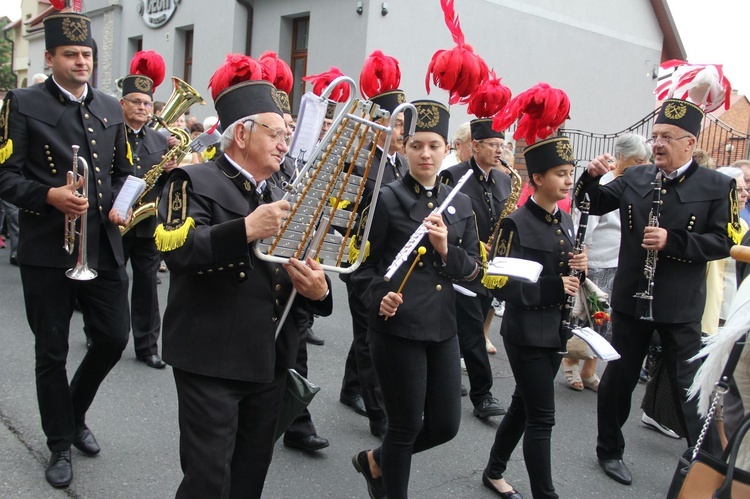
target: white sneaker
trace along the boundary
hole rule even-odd
[[[648,414],[643,413],[641,420],[648,427],[654,430],[658,431],[667,436],[671,438],[678,439],[682,438],[679,435],[669,428],[659,423],[652,418],[647,415]]]
[[[466,373],[467,371],[464,359],[462,357],[460,360],[461,369],[463,373]]]
[[[504,315],[505,307],[505,303],[501,302],[498,307],[495,307],[494,314],[496,316],[501,317]]]

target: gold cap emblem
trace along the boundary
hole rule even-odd
[[[562,159],[567,162],[573,162],[574,160],[573,154],[572,147],[569,141],[565,140],[563,141],[558,141],[556,145],[557,155]]]
[[[438,124],[440,116],[438,107],[434,105],[430,105],[428,106],[420,106],[418,110],[418,124],[419,128],[430,129],[434,127]]]
[[[151,83],[150,79],[143,77],[136,77],[134,80],[134,85],[139,91],[143,92],[147,92],[151,91]]]
[[[62,20],[62,32],[65,37],[72,42],[77,43],[85,41],[88,37],[88,28],[86,22],[81,19],[74,19],[67,17]]]
[[[682,118],[686,115],[687,111],[687,104],[671,102],[666,105],[664,112],[665,117],[671,120],[678,120]]]

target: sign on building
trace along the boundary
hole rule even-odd
[[[177,6],[181,0],[140,0],[138,8],[144,22],[149,28],[159,28],[165,25],[175,13]]]

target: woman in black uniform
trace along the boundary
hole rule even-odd
[[[481,276],[480,251],[474,216],[469,198],[459,192],[442,214],[432,214],[433,210],[443,204],[451,189],[436,181],[439,168],[447,151],[448,111],[443,104],[432,101],[413,102],[418,112],[415,135],[404,140],[409,173],[381,189],[374,212],[370,236],[370,252],[360,268],[352,276],[352,282],[361,293],[369,310],[368,331],[372,359],[381,387],[388,420],[387,430],[381,447],[371,451],[362,451],[353,457],[353,465],[366,478],[370,497],[407,498],[412,453],[426,450],[448,441],[457,434],[460,418],[460,368],[453,281],[471,281]],[[389,282],[383,278],[387,269],[415,231],[426,221],[428,231],[419,244],[425,250],[401,291],[397,292],[418,253],[416,248]]]
[[[555,411],[553,381],[561,361],[561,352],[565,346],[565,339],[561,334],[562,314],[568,295],[576,295],[580,278],[568,276],[571,269],[586,272],[587,260],[585,253],[572,256],[575,233],[570,215],[560,210],[555,203],[567,197],[573,184],[574,158],[569,138],[555,137],[529,146],[523,151],[534,193],[523,206],[503,220],[492,252],[492,256],[506,256],[536,261],[544,266],[541,275],[536,284],[512,280],[492,291],[495,297],[506,302],[506,309],[500,331],[516,383],[511,405],[498,428],[488,463],[482,478],[483,484],[505,499],[520,499],[520,495],[503,478],[510,456],[523,435],[523,453],[534,498],[556,498],[551,472],[550,441]]]

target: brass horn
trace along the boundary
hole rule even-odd
[[[88,267],[87,256],[87,212],[79,217],[73,217],[65,214],[65,234],[64,247],[68,254],[72,254],[74,249],[76,235],[79,236],[78,258],[75,267],[66,271],[66,276],[71,279],[84,281],[91,280],[97,277],[98,273],[94,270]],[[72,145],[73,155],[73,162],[71,170],[67,173],[67,179],[68,185],[76,195],[88,200],[88,165],[85,159],[78,156],[79,145]],[[82,186],[80,192],[75,188],[79,178],[82,179]],[[80,229],[76,232],[76,222],[80,219]],[[82,168],[83,172],[79,174],[79,166]]]
[[[173,123],[178,117],[186,112],[193,104],[200,103],[200,105],[205,105],[205,101],[197,91],[190,85],[179,78],[172,76],[173,86],[173,91],[159,116],[163,119],[163,123],[159,120],[154,121],[152,128],[157,131],[163,128],[167,128],[167,125]]]

